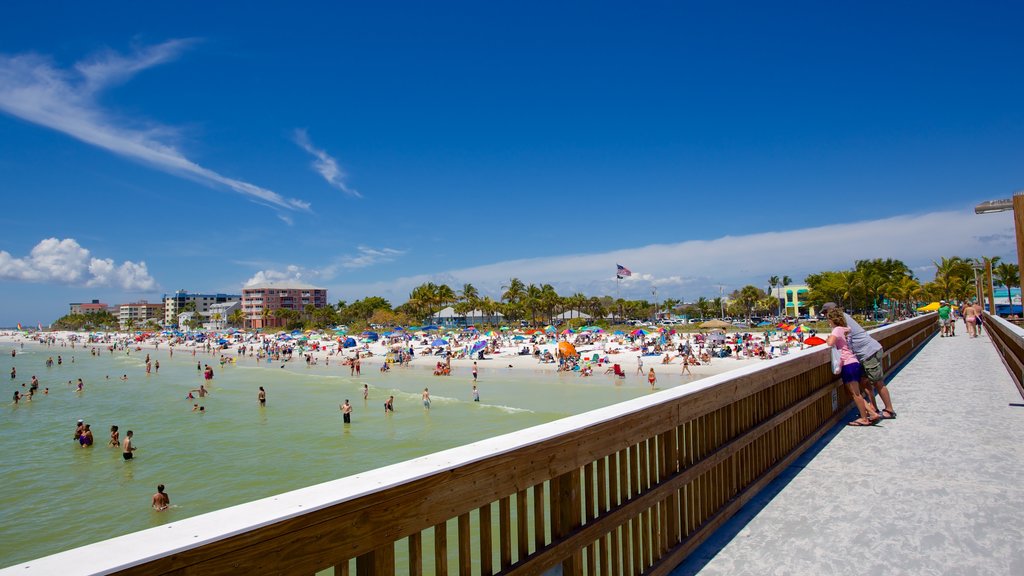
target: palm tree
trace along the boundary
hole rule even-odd
[[[708,315],[711,308],[711,302],[705,297],[699,297],[696,302],[696,307],[700,316],[702,322],[707,314]]]
[[[511,278],[509,284],[501,287],[503,291],[501,298],[502,301],[510,303],[516,303],[524,296],[525,290],[525,286],[523,282],[517,278]]]
[[[460,301],[467,303],[471,309],[475,309],[477,306],[479,298],[479,292],[471,283],[465,283],[459,293],[459,297]]]
[[[775,288],[779,285],[780,281],[779,276],[772,275],[769,279],[768,283],[770,288],[769,292],[772,296],[776,298],[776,309],[778,310],[779,306],[777,293],[775,292]]]
[[[531,325],[536,325],[536,310],[541,304],[541,300],[543,293],[540,287],[531,283],[526,288],[522,300],[524,305],[530,312],[529,320]]]
[[[541,307],[546,313],[549,323],[553,322],[553,318],[556,309],[560,307],[562,299],[558,294],[554,287],[549,284],[545,284],[541,286],[541,294],[540,299]]]
[[[228,317],[228,322],[232,325],[239,327],[246,328],[246,315],[244,311],[240,308],[231,312],[231,313]]]
[[[676,309],[682,302],[682,300],[669,298],[662,301],[662,306],[663,310],[665,310],[673,314],[674,314]]]
[[[480,300],[478,304],[479,308],[483,315],[491,318],[498,309],[498,303],[489,297],[485,297]]]
[[[1012,307],[1012,297],[1011,295],[1013,287],[1019,287],[1019,265],[1006,262],[997,265],[993,270],[994,281],[1007,288],[1007,297],[1010,304]]]

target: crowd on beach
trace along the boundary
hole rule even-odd
[[[558,333],[548,330],[509,330],[480,333],[472,329],[441,333],[399,330],[379,335],[364,334],[354,346],[350,336],[328,333],[271,334],[239,331],[218,334],[138,333],[9,332],[0,334],[0,341],[13,343],[12,357],[28,344],[54,352],[44,361],[44,369],[75,364],[77,356],[138,355],[146,375],[159,375],[161,362],[150,354],[159,350],[167,357],[194,359],[200,385],[189,390],[186,397],[194,413],[206,414],[206,400],[211,393],[217,363],[222,368],[240,362],[282,368],[296,364],[328,370],[347,370],[350,376],[359,376],[364,363],[369,362],[388,373],[392,368],[431,367],[436,376],[466,376],[470,401],[480,402],[479,376],[482,365],[495,369],[529,369],[589,377],[601,372],[614,378],[609,382],[617,384],[627,377],[624,364],[636,362],[636,374],[654,389],[659,382],[654,366],[662,373],[674,365],[685,378],[677,383],[728,370],[746,361],[767,360],[785,354],[813,332],[797,334],[771,331],[757,334],[726,334],[720,331],[688,334],[665,330],[648,333],[638,329],[630,334],[593,329]],[[126,464],[137,457],[134,429],[122,433],[118,424],[111,424],[107,447],[118,450]],[[12,403],[31,402],[35,394],[49,395],[49,386],[41,388],[39,379],[33,374],[30,381],[22,384],[14,392]],[[72,439],[81,449],[91,449],[96,443],[94,423],[77,420]],[[163,484],[153,498],[154,509],[165,510],[170,504]],[[353,408],[348,398],[338,406],[345,426],[352,424]],[[86,383],[80,378],[66,382],[75,393],[84,396]],[[261,409],[267,406],[267,390],[261,385],[255,396]],[[395,396],[389,395],[383,403],[384,415],[395,411]],[[424,387],[421,396],[423,410],[431,409],[430,390]],[[18,371],[11,367],[11,383],[18,381]],[[369,387],[363,384],[363,399],[369,401]],[[128,373],[113,377],[127,382]]]

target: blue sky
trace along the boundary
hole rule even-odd
[[[649,3],[333,3],[263,7],[256,3],[83,3],[12,4],[0,23],[0,189],[7,207],[0,217],[0,325],[47,323],[65,312],[70,301],[128,302],[176,290],[237,293],[251,279],[296,277],[328,288],[331,301],[380,294],[399,305],[420,281],[470,282],[494,297],[509,277],[554,285],[560,292],[649,297],[694,299],[786,274],[800,281],[807,272],[850,267],[857,258],[899,257],[930,280],[929,263],[942,256],[998,256],[1014,260],[1012,221],[1008,215],[974,216],[972,205],[1023,189],[1024,98],[1022,7],[1013,3]],[[637,273],[617,288],[613,279],[616,262]]]

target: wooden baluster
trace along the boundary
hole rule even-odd
[[[422,576],[423,568],[422,533],[416,532],[408,537],[409,576]]]
[[[471,549],[470,524],[470,517],[469,513],[464,513],[458,516],[457,529],[458,527],[458,540],[459,572],[460,576],[471,576],[472,572]]]
[[[608,462],[611,458],[611,455],[606,458],[602,458],[597,461],[597,493],[598,517],[601,517],[609,511]],[[604,535],[599,542],[599,556],[600,572],[601,576],[610,576],[609,560],[611,540],[610,533]]]
[[[585,523],[589,524],[593,522],[595,518],[596,499],[595,486],[595,462],[585,464],[582,478],[583,482],[584,519]],[[596,553],[597,540],[586,547],[586,552],[587,572],[595,575]]]
[[[499,548],[500,564],[501,570],[507,569],[511,564],[511,514],[509,497],[504,497],[499,500]]]
[[[529,525],[527,490],[519,490],[516,494],[516,505],[517,543],[517,548],[518,556],[517,561],[522,562],[529,554],[529,535],[528,531]]]
[[[479,517],[479,550],[481,569],[482,576],[490,576],[493,574],[492,561],[492,535],[491,504],[486,504],[478,509]]]
[[[447,523],[443,522],[434,526],[434,552],[435,574],[438,576],[443,576],[447,575],[448,565],[447,542]]]
[[[334,576],[349,576],[349,566],[350,560],[345,560],[345,561],[333,567],[333,572]]]
[[[621,499],[620,486],[620,480],[622,472],[623,463],[621,459],[622,450],[608,457],[610,469],[609,470],[609,510],[615,509],[620,506]],[[614,574],[622,574],[624,568],[621,560],[622,550],[622,541],[620,536],[621,524],[614,527],[611,533],[611,572]]]
[[[536,551],[545,546],[545,503],[544,482],[533,486],[533,503],[534,525],[534,547]]]
[[[551,484],[552,494],[552,502],[559,501],[558,514],[552,516],[553,530],[553,542],[567,537],[570,533],[581,525],[581,513],[582,507],[580,489],[580,469],[575,469],[552,480]],[[581,576],[583,572],[582,553],[576,549],[571,555],[562,561],[562,574],[566,576]]]

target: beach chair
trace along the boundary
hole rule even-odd
[[[625,378],[626,376],[621,366],[621,365],[616,363],[613,366],[615,376],[621,378]]]

